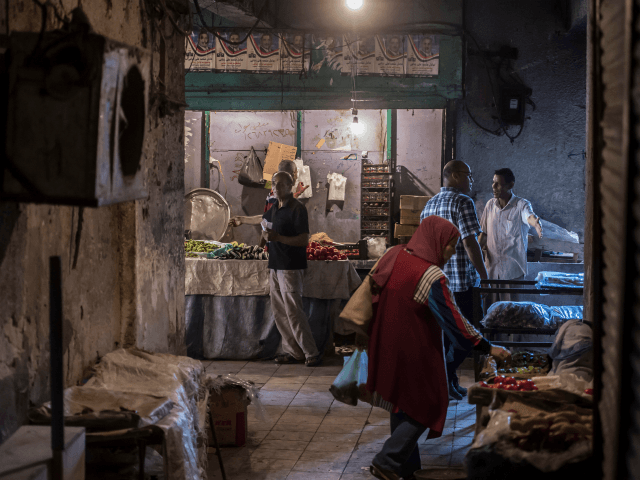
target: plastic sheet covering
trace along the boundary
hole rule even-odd
[[[301,182],[305,186],[309,187],[297,198],[300,199],[311,198],[313,195],[311,179],[310,170],[310,166],[305,166],[302,159],[298,158],[294,161],[298,171],[298,182]]]
[[[582,397],[583,399],[592,400],[592,395],[585,394],[585,390],[593,388],[593,380],[587,380],[571,373],[562,373],[555,375],[550,374],[543,377],[533,377],[533,381],[540,390],[561,390]]]
[[[571,373],[587,381],[593,380],[593,345],[592,330],[589,325],[579,320],[571,320],[563,325],[557,333],[549,354],[553,360],[552,367],[550,374],[554,375],[562,373]]]
[[[367,251],[369,259],[377,259],[383,256],[386,250],[386,237],[366,237],[367,245]]]
[[[551,222],[549,222],[543,219],[540,219],[541,225],[543,229],[544,239],[558,240],[576,244],[580,243],[578,234],[574,232],[571,232]],[[528,234],[537,236],[535,229],[531,227]]]
[[[577,288],[575,289],[583,288],[584,284],[584,273],[571,273],[551,272],[543,271],[538,273],[536,280],[537,282],[536,287],[541,289],[548,288]]]
[[[204,469],[198,463],[197,439],[200,426],[198,404],[199,398],[204,395],[203,380],[204,369],[200,361],[185,357],[166,354],[153,354],[133,349],[120,349],[104,356],[96,367],[95,374],[85,385],[90,388],[168,397],[175,404],[171,412],[155,424],[164,430],[165,436],[165,452],[164,458],[167,478],[179,480],[188,480],[204,478]]]
[[[255,406],[255,413],[258,420],[265,423],[269,421],[267,412],[260,398],[260,389],[252,382],[240,378],[234,375],[228,374],[214,376],[210,375],[206,377],[205,382],[206,387],[213,390],[220,395],[224,386],[237,386],[242,388],[245,390],[247,401]]]
[[[185,259],[185,295],[211,295],[228,297],[233,296],[266,296],[270,294],[268,261],[255,260],[240,260],[215,261],[190,258]],[[303,297],[326,299],[349,299],[352,292],[356,290],[361,283],[360,277],[349,261],[336,261],[332,262],[310,261],[304,275],[303,286]]]
[[[545,473],[554,472],[566,465],[571,464],[588,459],[592,453],[591,442],[587,440],[577,441],[567,450],[555,453],[544,450],[538,451],[528,451],[517,448],[509,441],[509,437],[514,435],[510,427],[514,414],[498,409],[490,411],[490,419],[487,426],[475,439],[465,459],[468,471],[473,472],[472,478],[514,478],[508,476],[494,475],[500,470],[506,459],[516,463],[526,463]],[[492,453],[496,454],[495,465],[490,462],[487,448]],[[486,468],[487,472],[481,471],[482,467]],[[491,475],[483,476],[490,471]]]
[[[197,358],[240,360],[271,358],[277,354],[281,338],[278,332],[268,296],[238,297],[219,297],[207,295],[187,295],[185,301],[185,313],[187,352],[190,357]],[[335,311],[334,304],[343,300],[324,300],[303,297],[303,308],[309,319],[309,324],[318,349],[323,352],[330,339],[332,315]]]
[[[161,396],[115,391],[106,391],[102,388],[93,388],[85,386],[75,386],[64,390],[64,407],[65,421],[67,425],[84,426],[90,431],[104,431],[131,428],[139,428],[156,423],[170,412],[174,405],[170,398]],[[51,404],[47,402],[39,408],[31,410],[28,416],[31,421],[38,424],[51,424]]]
[[[497,302],[489,308],[485,317],[481,323],[488,328],[538,328],[551,329],[558,328],[564,323],[569,320],[576,319],[582,319],[583,313],[583,307],[579,306],[551,307],[544,305],[531,302]]]

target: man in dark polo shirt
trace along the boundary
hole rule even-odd
[[[312,367],[320,364],[321,357],[314,340],[302,303],[302,295],[304,271],[307,267],[306,250],[309,234],[308,217],[306,207],[293,197],[292,190],[294,182],[292,176],[286,172],[277,172],[272,179],[273,190],[278,202],[263,215],[263,219],[271,224],[263,232],[263,236],[268,242],[270,278],[270,291],[271,303],[277,327],[282,337],[282,346],[285,354],[276,358],[276,363],[295,363],[304,361],[306,365]]]

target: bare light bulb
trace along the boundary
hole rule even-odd
[[[357,10],[361,8],[363,5],[363,0],[346,0],[346,3],[347,7],[353,10]]]
[[[360,135],[364,132],[366,127],[364,123],[358,121],[358,117],[357,116],[353,118],[353,122],[350,127],[351,128],[351,132],[355,135]]]

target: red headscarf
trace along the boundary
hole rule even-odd
[[[454,224],[444,218],[437,216],[429,216],[423,220],[417,230],[411,238],[408,244],[399,245],[394,247],[385,254],[380,260],[372,277],[377,286],[383,288],[390,276],[398,254],[404,249],[408,250],[414,255],[424,260],[433,265],[443,268],[445,264],[443,254],[445,246],[455,238],[460,238],[460,232]]]

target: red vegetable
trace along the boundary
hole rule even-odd
[[[506,377],[502,383],[506,385],[517,385],[517,381],[515,378],[511,377]]]
[[[496,376],[494,379],[494,384],[502,384],[504,382],[505,378],[504,376],[500,375],[501,376]]]
[[[593,395],[593,389],[591,388],[584,390],[584,393],[588,395]]]
[[[485,382],[483,381],[479,383],[480,388],[481,387],[487,388],[490,386]]]
[[[510,391],[516,391],[518,390],[518,386],[517,385],[509,384],[508,385],[504,385],[504,389]]]

